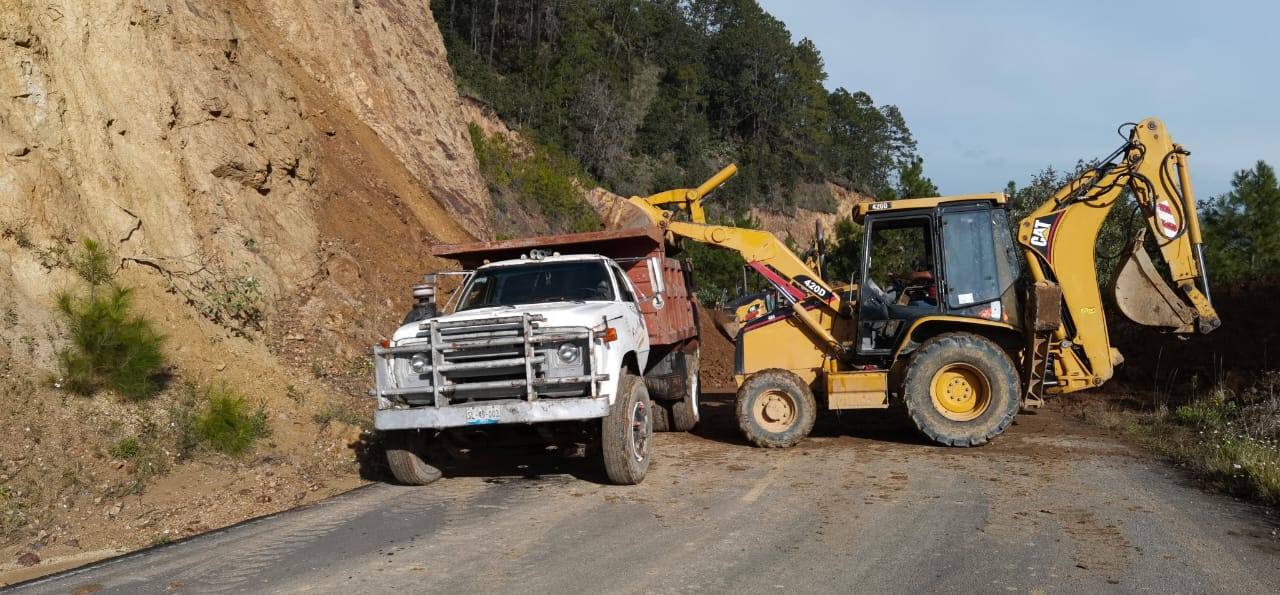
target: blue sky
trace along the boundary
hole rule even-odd
[[[828,75],[827,87],[866,91],[877,103],[899,106],[924,158],[925,172],[945,195],[1000,191],[1010,179],[1022,186],[1047,165],[1069,170],[1078,160],[1104,157],[1121,144],[1116,126],[1154,116],[1164,120],[1173,139],[1191,151],[1190,171],[1198,200],[1228,192],[1233,172],[1252,167],[1259,159],[1280,168],[1280,43],[1280,2],[1232,0],[1098,1],[897,0],[892,2],[821,0],[758,0],[763,9],[786,24],[794,39],[811,38],[821,52]]]

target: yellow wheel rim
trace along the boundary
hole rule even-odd
[[[945,366],[935,374],[930,386],[933,405],[944,417],[956,421],[967,421],[979,417],[989,407],[991,400],[991,386],[986,376],[979,369],[967,364],[958,363]]]
[[[752,407],[754,420],[764,431],[777,433],[785,431],[793,425],[798,415],[799,408],[797,402],[788,392],[773,390],[762,394],[755,402]]]

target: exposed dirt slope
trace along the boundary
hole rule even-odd
[[[366,347],[396,326],[408,303],[408,287],[423,271],[442,265],[429,257],[429,245],[488,236],[489,198],[477,168],[438,30],[425,3],[387,0],[223,2],[213,0],[101,2],[15,0],[0,7],[0,362],[0,511],[0,584],[312,501],[357,484],[364,440],[358,426],[369,417]],[[116,253],[117,281],[135,288],[137,307],[166,335],[171,381],[163,395],[142,405],[121,402],[107,393],[87,400],[58,390],[53,354],[66,345],[64,325],[53,315],[53,293],[81,286],[65,265],[65,250],[90,237]],[[266,408],[274,434],[244,460],[202,454],[192,462],[159,450],[134,458],[117,456],[122,439],[163,442],[182,401],[222,381]],[[236,331],[200,315],[214,293],[256,282],[263,292],[261,320]]]

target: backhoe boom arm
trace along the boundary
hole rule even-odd
[[[1186,161],[1187,151],[1172,141],[1160,119],[1147,119],[1133,126],[1126,143],[1099,166],[1084,172],[1019,223],[1018,236],[1034,281],[1048,280],[1060,284],[1063,296],[1063,324],[1054,334],[1060,393],[1097,386],[1111,378],[1115,366],[1124,360],[1110,344],[1093,255],[1103,221],[1128,190],[1148,225],[1135,238],[1125,262],[1117,268],[1111,284],[1118,310],[1139,324],[1169,328],[1178,333],[1209,332],[1221,324],[1210,300],[1202,253],[1202,238]],[[1168,281],[1164,280],[1141,245],[1148,229],[1168,266]],[[1180,292],[1175,294],[1167,285],[1171,282]]]

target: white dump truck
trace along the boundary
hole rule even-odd
[[[432,463],[433,445],[464,439],[478,431],[493,432],[512,426],[536,426],[536,434],[549,443],[565,443],[600,454],[609,480],[619,484],[636,484],[644,478],[652,456],[654,429],[691,430],[698,418],[698,328],[689,265],[670,258],[661,233],[655,229],[634,229],[433,247],[433,254],[458,260],[466,271],[458,288],[440,305],[435,299],[438,275],[427,275],[424,284],[414,287],[416,307],[391,338],[374,348],[377,407],[373,425],[383,434],[390,470],[401,483],[420,485],[439,479],[442,471]]]

